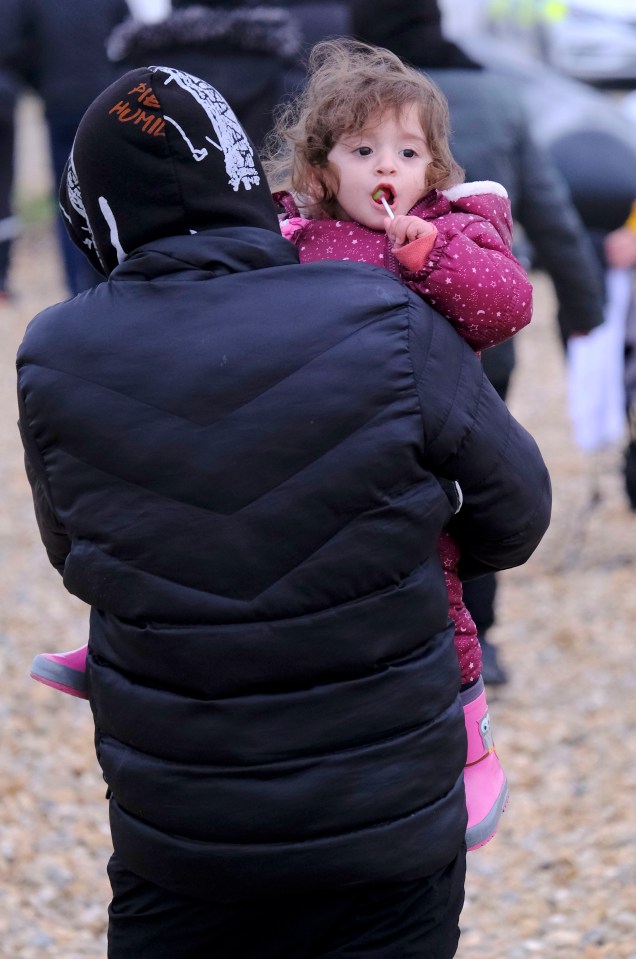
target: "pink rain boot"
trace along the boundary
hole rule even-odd
[[[33,679],[73,696],[85,699],[87,698],[86,686],[86,656],[88,647],[85,645],[77,649],[63,653],[41,653],[36,656],[33,661],[30,674]]]
[[[495,752],[483,679],[480,678],[475,685],[460,694],[463,706],[468,743],[466,764],[464,774],[468,820],[466,836],[467,850],[474,850],[486,844],[495,835],[501,815],[507,805],[509,796],[506,776]]]

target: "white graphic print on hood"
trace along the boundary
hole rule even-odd
[[[79,216],[83,219],[82,231],[88,234],[81,241],[84,246],[98,254],[92,231],[90,225],[83,202],[73,158],[73,149],[71,152],[67,165],[67,172],[66,181],[68,198],[72,207]],[[64,207],[60,202],[59,209],[70,225],[72,223],[71,218]]]
[[[70,202],[73,208],[80,216],[86,225],[81,227],[88,235],[82,241],[87,248],[94,251],[99,257],[99,251],[95,243],[89,221],[84,206],[74,163],[72,149],[67,166],[67,191]],[[119,264],[125,259],[126,253],[120,245],[116,221],[105,197],[99,196],[99,202],[100,208],[109,227],[111,240],[117,254]],[[72,221],[64,206],[60,204],[61,213],[72,226]]]
[[[223,97],[208,83],[177,69],[163,66],[151,66],[149,71],[167,74],[166,85],[173,81],[190,94],[203,107],[211,122],[219,143],[207,136],[204,138],[217,149],[223,152],[230,184],[236,192],[241,184],[248,190],[260,183],[260,177],[255,167],[252,147],[235,115]],[[186,142],[196,162],[204,159],[208,153],[207,148],[196,148],[178,122],[165,113],[163,118],[178,130]]]

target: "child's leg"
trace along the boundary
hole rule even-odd
[[[461,674],[460,695],[464,711],[467,739],[467,757],[464,774],[468,821],[466,840],[468,851],[482,846],[494,836],[502,813],[508,801],[508,788],[506,778],[494,748],[483,679],[481,650],[474,622],[462,599],[462,585],[456,573],[460,550],[448,534],[443,532],[440,538],[440,553],[449,599],[449,615],[455,626],[454,640]]]
[[[41,653],[36,656],[33,661],[30,674],[33,679],[73,696],[86,699],[86,656],[88,647],[85,645],[77,649],[63,653]]]
[[[468,815],[466,840],[468,851],[478,848],[494,837],[501,815],[508,802],[508,787],[506,777],[494,748],[484,684],[481,677],[475,684],[460,693],[464,712],[468,744],[464,777]]]

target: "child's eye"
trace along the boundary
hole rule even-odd
[[[367,156],[371,155],[372,151],[370,147],[366,146],[362,146],[355,149],[354,153],[355,152],[362,156]]]
[[[417,154],[415,150],[408,148],[402,151],[401,150],[402,154],[405,158],[413,158],[417,156]]]

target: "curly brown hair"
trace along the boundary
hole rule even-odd
[[[427,168],[426,181],[422,186],[422,195],[431,188],[445,189],[464,180],[463,171],[452,156],[448,142],[450,125],[447,100],[444,95],[427,75],[409,66],[388,50],[351,39],[319,41],[312,49],[308,61],[308,82],[298,95],[281,109],[265,146],[263,162],[271,191],[288,190],[297,196],[305,211],[314,216],[337,216],[337,173],[328,160],[329,153],[341,137],[361,130],[375,117],[393,112],[398,117],[406,107],[416,103],[423,133],[432,159]]]

